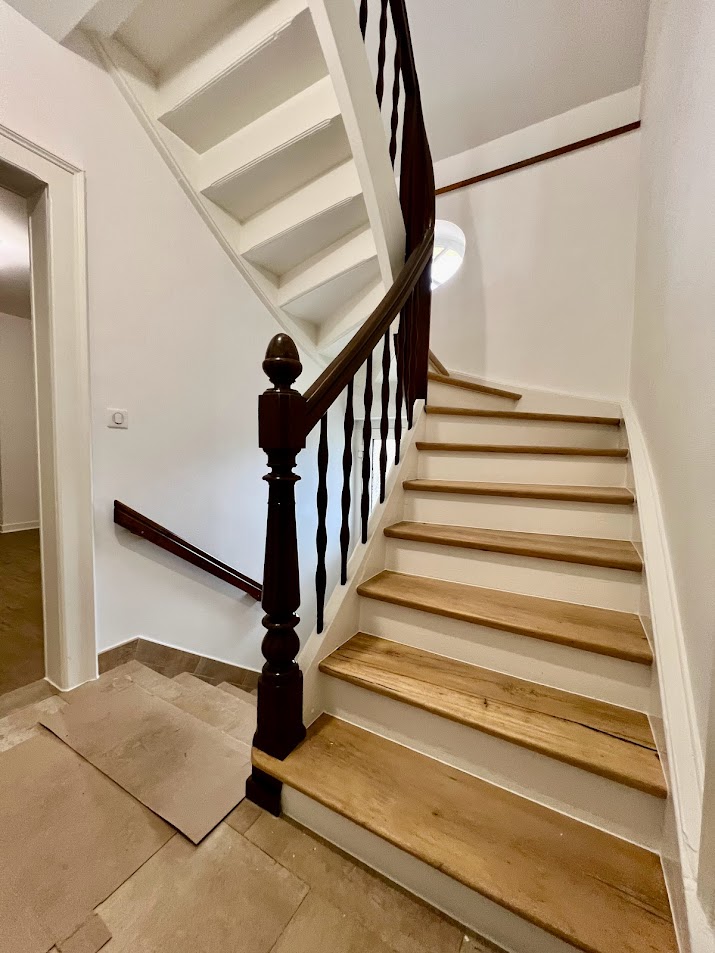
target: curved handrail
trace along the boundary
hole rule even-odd
[[[304,393],[306,401],[306,433],[310,432],[317,424],[323,415],[339,396],[384,335],[412,293],[431,256],[434,231],[434,216],[421,243],[412,253],[385,297],[349,343]]]

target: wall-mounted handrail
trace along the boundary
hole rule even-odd
[[[362,388],[362,460],[359,505],[361,540],[366,543],[372,488],[373,402],[380,416],[378,465],[380,502],[385,500],[389,432],[393,427],[395,463],[399,462],[403,424],[412,427],[414,403],[427,397],[432,255],[435,219],[435,191],[433,167],[423,118],[419,87],[404,0],[362,0],[354,28],[366,36],[371,1],[379,10],[376,91],[378,107],[383,109],[389,8],[395,35],[388,149],[393,166],[398,152],[398,132],[401,128],[399,190],[406,237],[405,263],[387,293],[360,330],[303,395],[292,387],[302,370],[298,349],[288,335],[278,334],[270,343],[262,366],[272,385],[259,399],[259,444],[267,455],[269,471],[265,478],[269,487],[263,594],[266,634],[261,647],[266,660],[258,685],[258,716],[254,747],[276,758],[284,760],[306,735],[302,717],[302,674],[296,660],[301,645],[296,631],[300,592],[295,502],[296,462],[310,432],[319,426],[317,461],[316,630],[322,632],[327,583],[326,554],[330,542],[327,523],[330,444],[328,437],[328,414],[345,394],[342,459],[343,483],[340,501],[342,524],[333,544],[340,547],[340,582],[345,585],[350,542],[354,423],[353,402],[358,381]],[[273,813],[280,813],[280,784],[255,767],[246,787],[249,798]]]
[[[261,584],[187,542],[161,525],[153,521],[120,501],[114,500],[114,523],[208,573],[241,590],[257,600],[262,599],[262,588]]]

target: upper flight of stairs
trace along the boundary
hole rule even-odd
[[[284,782],[286,810],[514,953],[584,951],[591,953],[672,953],[677,947],[659,854],[667,786],[649,722],[652,652],[638,614],[644,585],[637,537],[634,493],[628,487],[628,451],[619,417],[565,410],[520,409],[517,392],[433,374],[415,472],[405,474],[402,510],[384,527],[384,567],[357,584],[358,629],[319,662],[323,714],[311,725],[306,740],[281,763],[254,749],[254,764]]]
[[[188,7],[177,0],[100,0],[81,22],[145,128],[216,237],[264,303],[304,348],[326,359],[336,353],[379,303],[404,258],[404,225],[369,66],[352,0],[209,0]]]

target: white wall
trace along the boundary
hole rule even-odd
[[[87,171],[87,217],[98,638],[100,650],[139,635],[235,663],[259,666],[262,609],[246,596],[113,527],[112,502],[116,497],[250,576],[261,580],[266,512],[265,456],[257,447],[257,396],[268,384],[260,366],[268,340],[281,329],[256,299],[185,197],[111,80],[82,46],[84,58],[56,44],[0,1],[0,122]],[[306,593],[312,589],[310,554],[314,553],[314,487],[306,479],[300,486]],[[107,408],[127,408],[130,426],[126,431],[107,429]],[[319,371],[313,360],[304,358],[305,370],[297,385],[304,390]],[[314,620],[306,595],[305,624]]]
[[[715,528],[715,301],[715,116],[711,107],[715,81],[715,6],[708,0],[653,0],[644,74],[641,181],[631,399],[645,437],[658,486],[672,561],[700,737],[704,740],[715,656],[714,604]]]
[[[24,318],[0,313],[0,531],[9,531],[37,526],[39,517],[38,464],[37,449],[36,405],[34,381],[34,358],[31,320]]]
[[[619,399],[627,392],[633,305],[639,135],[636,131],[579,151],[437,197],[437,217],[457,222],[467,235],[467,252],[462,270],[433,295],[432,348],[447,367],[499,381],[605,399]]]

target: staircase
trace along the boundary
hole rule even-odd
[[[282,761],[254,747],[254,766],[284,784],[283,809],[514,953],[578,950],[600,953],[663,953],[677,948],[659,854],[667,787],[648,718],[652,654],[638,614],[643,589],[642,560],[635,545],[635,497],[627,485],[628,450],[620,418],[575,409],[539,411],[534,397],[522,411],[519,393],[431,374],[428,407],[418,424],[416,472],[403,481],[403,518],[384,527],[384,568],[356,584],[358,631],[319,662],[322,713],[309,728],[306,739]]]
[[[404,261],[405,231],[386,136],[375,95],[374,84],[352,0],[207,0],[197,5],[173,0],[99,0],[81,22],[112,75],[185,191],[234,263],[276,319],[308,351],[324,361],[339,350],[382,299]]]

